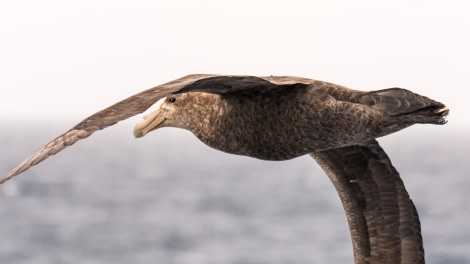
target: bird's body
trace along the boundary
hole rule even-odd
[[[393,98],[385,110],[380,110],[375,107],[376,102],[382,103],[389,95],[382,95],[381,102],[373,99],[381,91],[370,93],[353,90],[326,82],[315,81],[308,84],[297,83],[277,85],[255,77],[230,77],[224,76],[208,78],[185,87],[184,91],[170,95],[176,102],[170,102],[164,97],[161,107],[170,109],[163,113],[167,118],[159,127],[168,126],[184,128],[194,133],[201,141],[214,148],[225,152],[253,157],[266,160],[285,160],[324,150],[364,143],[376,138],[393,132],[415,123],[416,119],[406,115],[394,116],[390,114],[402,105]],[[427,108],[428,122],[441,122],[431,110],[444,106],[434,101],[414,94],[404,89],[395,88],[392,92],[399,92],[396,94],[410,96],[410,100],[420,100],[420,107]],[[244,83],[248,89],[241,88],[220,93],[232,83]],[[199,91],[198,87],[211,87],[214,91]]]
[[[443,104],[400,88],[392,88],[368,92],[354,90],[330,83],[303,78],[287,76],[254,77],[250,76],[190,75],[134,95],[87,118],[45,146],[0,180],[0,184],[52,155],[97,131],[129,117],[142,112],[158,101],[156,110],[145,115],[143,121],[136,125],[133,135],[140,137],[155,129],[162,127],[177,127],[189,130],[206,144],[221,151],[268,160],[283,160],[309,154],[317,161],[329,176],[338,192],[343,203],[350,228],[356,263],[424,263],[424,254],[418,215],[398,173],[383,150],[374,139],[418,123],[443,124],[449,111]]]

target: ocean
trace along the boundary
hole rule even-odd
[[[189,132],[180,129],[166,128],[155,131],[141,139],[134,139],[132,134],[134,122],[124,122],[97,133],[0,186],[0,263],[30,264],[77,263],[88,264],[123,263],[207,264],[354,263],[348,226],[338,195],[326,175],[309,156],[281,162],[271,162],[227,154],[207,147]],[[429,125],[413,127],[378,140],[400,173],[420,215],[427,264],[470,263],[470,165],[469,158],[470,139],[469,132]],[[0,134],[0,173],[5,174],[38,149],[73,125],[64,123],[30,122],[4,122]]]

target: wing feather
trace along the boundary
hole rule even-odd
[[[329,176],[339,194],[345,210],[352,238],[355,263],[399,263],[403,264],[424,263],[424,253],[419,218],[415,207],[406,190],[397,170],[393,167],[388,157],[376,141],[374,140],[363,146],[350,146],[311,154]]]

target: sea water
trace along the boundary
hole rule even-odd
[[[124,123],[97,133],[0,186],[0,263],[50,264],[55,263],[124,263],[206,264],[317,263],[353,263],[353,254],[346,218],[336,191],[325,174],[309,156],[281,162],[270,162],[227,154],[207,147],[190,133],[181,129],[166,128],[155,131],[141,139],[132,138],[132,122]],[[400,173],[420,215],[427,263],[470,263],[470,194],[470,162],[468,162],[470,141],[466,133],[435,126],[424,126],[405,130],[379,140]],[[33,123],[24,124],[8,122],[0,132],[0,171],[3,175],[39,148],[69,128],[69,124]]]

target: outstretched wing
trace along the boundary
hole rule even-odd
[[[28,169],[76,142],[89,136],[96,131],[115,124],[120,121],[143,112],[160,99],[170,94],[178,92],[188,92],[195,91],[222,94],[229,93],[233,93],[255,89],[270,89],[274,88],[278,85],[301,83],[307,84],[314,81],[309,79],[289,76],[274,76],[264,77],[242,76],[221,76],[213,74],[195,74],[183,77],[147,90],[132,96],[88,117],[78,124],[43,147],[6,175],[0,179],[0,184],[23,172]]]
[[[411,263],[415,264],[424,263],[424,255],[419,218],[415,207],[406,190],[397,170],[393,167],[390,160],[384,151],[375,140],[363,146],[350,146],[311,154],[329,176],[338,192],[344,207],[350,229],[353,246],[355,263]]]
[[[33,166],[39,163],[50,156],[55,154],[78,141],[89,136],[95,132],[115,124],[120,121],[128,118],[143,112],[160,99],[183,88],[188,85],[198,80],[216,76],[217,75],[199,74],[197,75],[189,75],[181,78],[155,87],[132,96],[88,117],[78,124],[43,147],[6,175],[0,179],[0,184],[23,172]]]

